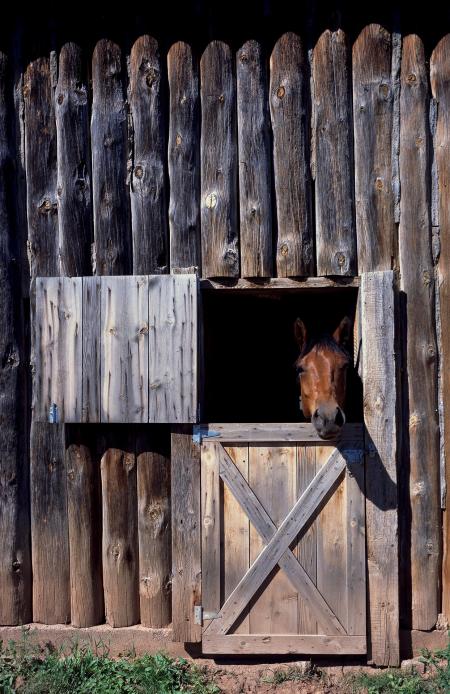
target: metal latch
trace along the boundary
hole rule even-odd
[[[49,412],[49,422],[53,424],[59,423],[58,406],[54,403],[50,405]]]
[[[203,626],[203,620],[209,620],[218,618],[219,614],[218,612],[204,610],[202,605],[195,605],[194,608],[194,622],[195,624]]]
[[[193,442],[200,445],[203,438],[207,438],[220,437],[220,432],[212,430],[210,430],[207,426],[203,425],[193,425],[193,434],[192,438]]]

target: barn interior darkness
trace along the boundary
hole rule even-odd
[[[209,422],[288,422],[304,421],[299,406],[299,390],[294,363],[299,354],[293,331],[295,318],[300,317],[308,329],[320,333],[333,333],[345,315],[354,320],[358,289],[334,289],[325,291],[261,290],[208,290],[203,292],[204,368],[204,404],[202,419]],[[350,369],[347,387],[346,415],[349,422],[362,422],[362,388],[360,380],[354,369]]]

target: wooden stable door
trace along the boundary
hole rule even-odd
[[[329,444],[319,439],[312,425],[273,425],[273,430],[264,432],[265,425],[242,425],[238,433],[235,425],[211,426],[217,435],[203,438],[201,452],[202,520],[202,579],[203,653],[220,654],[362,654],[366,652],[366,639],[364,458],[361,425],[347,425],[339,445]]]

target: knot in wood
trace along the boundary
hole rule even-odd
[[[12,563],[12,568],[15,573],[16,573],[20,572],[21,568],[21,562],[16,558]]]
[[[140,179],[141,178],[143,177],[144,171],[142,166],[140,165],[139,165],[135,167],[134,172],[135,176]]]
[[[104,147],[108,148],[111,147],[114,141],[113,137],[109,136],[106,136],[103,141],[104,145]]]
[[[148,334],[149,330],[148,324],[146,323],[145,322],[139,330],[139,334],[141,335],[145,335]]]
[[[60,106],[62,104],[64,100],[64,96],[63,94],[59,94],[57,98],[57,102]]]
[[[289,249],[288,244],[284,243],[283,243],[280,248],[280,252],[282,256],[287,256],[289,252]]]
[[[432,279],[429,270],[424,270],[422,275],[422,279],[423,283],[426,287],[429,287],[432,283]]]
[[[223,104],[225,101],[225,97],[223,93],[219,95],[218,99],[219,103]]]
[[[415,141],[416,146],[419,147],[423,145],[424,139],[421,137],[417,137]]]
[[[75,477],[74,469],[73,468],[69,468],[71,469],[68,469],[67,473],[69,480],[73,481]]]
[[[214,523],[213,517],[206,515],[204,517],[203,523],[205,528],[206,528],[213,525]]]
[[[383,180],[379,177],[378,176],[375,180],[375,188],[380,191],[383,190],[384,184],[383,185]]]
[[[380,95],[385,99],[389,96],[389,87],[387,84],[383,83],[382,83],[379,88]]]
[[[416,75],[413,73],[409,73],[406,79],[407,83],[411,84],[415,82],[416,82]]]
[[[205,199],[205,204],[208,209],[212,209],[216,206],[217,202],[217,195],[214,193],[208,193]]]
[[[276,94],[278,98],[279,99],[283,99],[285,95],[285,87],[282,85],[278,87]]]
[[[336,258],[338,266],[341,268],[346,264],[346,257],[344,253],[340,252],[338,252]]]
[[[113,557],[116,561],[119,559],[120,555],[120,546],[118,543],[111,548],[111,553]]]
[[[177,133],[175,140],[176,146],[180,146],[180,145],[182,141],[182,137],[180,133]]]
[[[38,213],[40,214],[49,216],[57,213],[57,203],[53,202],[49,199],[44,199],[40,205],[38,207]]]
[[[239,58],[240,62],[244,63],[248,61],[248,57],[247,53],[243,51],[239,56]]]

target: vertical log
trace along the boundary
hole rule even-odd
[[[71,624],[77,627],[88,627],[101,623],[104,618],[101,553],[101,515],[100,478],[97,462],[91,453],[93,445],[86,445],[86,432],[79,427],[70,427],[73,440],[68,442],[66,453],[70,566],[71,600]]]
[[[3,323],[0,335],[0,543],[2,550],[0,564],[0,625],[14,625],[31,621],[31,583],[29,498],[26,435],[26,409],[27,401],[25,371],[25,356],[20,278],[17,260],[20,255],[14,212],[15,191],[13,187],[14,173],[14,153],[12,149],[12,139],[13,105],[7,56],[0,52],[0,313]]]
[[[406,456],[409,456],[409,497],[411,508],[410,547],[410,565],[412,605],[411,628],[427,630],[435,626],[439,609],[440,516],[439,501],[439,429],[437,411],[437,349],[434,319],[434,272],[431,247],[430,152],[429,101],[428,80],[423,43],[416,35],[406,37],[403,44],[401,69],[400,174],[401,195],[400,206],[399,244],[401,288],[406,306],[406,364],[404,370],[407,380],[404,402],[407,420],[404,427]]]
[[[327,30],[320,37],[314,49],[312,77],[313,87],[313,134],[315,179],[317,275],[357,275],[356,241],[354,223],[353,186],[352,117],[350,74],[349,58],[346,38],[342,29],[335,32]]]
[[[196,642],[201,641],[202,627],[194,622],[194,605],[201,605],[201,537],[200,514],[201,505],[200,490],[200,446],[192,440],[192,425],[178,425],[172,429],[171,450],[172,527],[172,595],[173,641]]]
[[[66,476],[64,466],[64,425],[40,423],[32,421],[30,437],[31,525],[33,576],[33,620],[49,624],[68,621],[70,617],[69,554],[68,537]],[[56,130],[50,60],[41,57],[28,66],[24,81],[27,194],[28,244],[31,278],[31,325],[34,330],[34,284],[37,276],[54,276],[58,274],[58,229],[56,187]]]
[[[161,95],[162,85],[161,64],[158,43],[154,38],[146,35],[137,39],[132,48],[130,58],[130,73],[129,100],[131,112],[133,133],[133,146],[131,184],[131,207],[134,274],[156,274],[168,272],[168,246],[165,171],[165,147],[164,120]]]
[[[141,622],[144,626],[158,628],[168,626],[171,620],[171,538],[170,497],[170,444],[168,428],[153,426],[150,435],[140,434],[137,443],[137,483],[138,505],[139,567],[139,589]]]
[[[214,40],[207,47],[202,56],[200,64],[202,121],[201,144],[201,219],[202,273],[203,277],[239,277],[239,256],[237,222],[237,157],[236,134],[236,91],[231,48],[224,43]]]
[[[101,458],[102,502],[102,534],[103,578],[106,619],[107,623],[114,627],[133,625],[139,621],[138,562],[136,474],[136,461],[134,452],[109,447]]]
[[[438,178],[440,246],[440,252],[437,270],[437,278],[440,304],[441,332],[440,355],[444,417],[444,452],[446,464],[446,473],[442,483],[447,486],[446,505],[443,522],[443,530],[442,603],[442,611],[447,620],[450,619],[450,370],[447,366],[450,362],[450,199],[450,34],[447,34],[437,45],[431,57],[431,83],[433,95],[437,101],[438,113],[435,141],[435,154]]]
[[[261,45],[255,41],[247,41],[237,53],[237,112],[239,163],[240,238],[241,270],[241,277],[269,277],[273,276],[271,181],[268,99],[268,89],[265,63]]]
[[[179,42],[172,46],[168,54],[168,73],[170,97],[169,145],[168,150],[170,185],[169,223],[170,227],[170,266],[172,272],[201,272],[200,205],[200,106],[198,68],[189,45]]]
[[[359,272],[391,269],[396,265],[396,231],[394,217],[394,198],[392,178],[393,88],[391,77],[391,35],[381,26],[373,24],[364,28],[353,46],[353,103],[354,125],[356,222]]]
[[[77,45],[70,43],[63,46],[60,53],[58,83],[55,96],[55,104],[57,143],[57,178],[60,274],[68,276],[82,276],[91,274],[92,213],[91,204],[91,185],[88,107],[88,90],[81,50]]]
[[[277,217],[277,235],[276,268],[278,277],[310,275],[314,274],[314,249],[311,195],[311,179],[309,161],[309,149],[308,66],[300,37],[293,33],[286,33],[276,43],[270,58],[270,107],[273,136],[274,182]]]
[[[131,248],[129,199],[127,180],[128,143],[127,126],[127,115],[124,94],[122,60],[120,48],[112,42],[106,39],[98,42],[94,50],[92,65],[93,98],[91,127],[94,228],[95,272],[101,275],[130,274],[132,267],[130,248]]]

